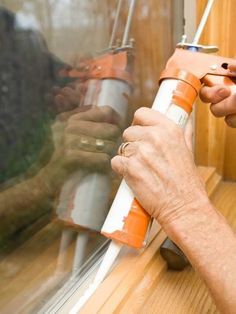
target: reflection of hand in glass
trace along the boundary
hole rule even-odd
[[[81,96],[84,92],[83,91],[83,85],[79,83],[71,83],[63,88],[55,87],[53,87],[52,92],[53,99],[52,100],[56,109],[57,112],[60,113],[66,112],[71,110],[77,108],[80,102]]]
[[[102,171],[109,166],[110,159],[116,148],[116,142],[121,130],[118,125],[118,117],[114,110],[107,106],[105,107],[100,107],[90,108],[89,110],[75,113],[69,117],[66,123],[62,142],[62,146],[58,151],[63,158],[63,162],[65,166],[73,169],[78,165],[89,170],[97,170]]]
[[[56,122],[57,126],[53,130],[53,135],[58,138],[55,146],[55,150],[51,159],[47,165],[38,172],[35,176],[4,191],[0,195],[0,215],[1,219],[0,228],[0,240],[4,241],[8,237],[20,228],[23,228],[39,218],[45,213],[50,212],[56,194],[71,173],[80,169],[85,169],[89,171],[106,171],[110,165],[110,158],[116,149],[116,141],[120,133],[119,122],[117,114],[109,107],[99,107],[93,108],[86,106],[86,107],[59,114]],[[81,110],[86,108],[88,107],[87,111]],[[6,207],[8,210],[6,216]]]

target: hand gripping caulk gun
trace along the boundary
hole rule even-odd
[[[212,46],[205,47],[197,44],[211,9],[214,0],[209,0],[195,36],[192,44],[185,43],[186,36],[183,36],[182,42],[178,44],[174,53],[167,63],[166,67],[161,75],[159,89],[154,101],[152,108],[167,116],[171,120],[184,129],[187,122],[194,103],[197,97],[202,84],[209,86],[220,84],[226,85],[230,87],[233,93],[235,93],[236,73],[230,72],[227,68],[227,64],[233,61],[231,59],[218,56],[209,56],[206,52],[216,52],[218,47]],[[101,233],[112,240],[93,282],[88,289],[71,310],[70,314],[77,313],[93,293],[106,276],[123,245],[127,245],[134,248],[140,248],[144,246],[146,242],[147,233],[150,227],[151,218],[138,202],[128,185],[123,180],[119,188],[108,215],[102,228]],[[169,240],[163,251],[171,249],[170,244],[172,245],[174,254],[182,254],[181,258],[184,256],[177,246]],[[162,254],[167,258],[168,263],[169,255]]]
[[[174,53],[167,63],[165,70],[162,72],[160,80],[160,87],[153,104],[152,108],[162,113],[181,127],[184,128],[189,116],[202,84],[209,86],[219,84],[223,84],[230,87],[233,93],[235,93],[236,74],[231,72],[227,68],[227,64],[233,61],[228,58],[217,56],[210,56],[205,52],[216,52],[218,47],[212,46],[206,47],[197,44],[213,3],[213,1],[209,0],[192,44],[185,43],[185,38],[177,47]],[[149,216],[135,198],[131,190],[123,180],[118,191],[106,220],[102,228],[102,234],[113,240],[108,250],[116,251],[114,258],[121,248],[121,244],[125,244],[135,248],[140,248],[145,245],[146,234],[151,220]],[[174,247],[178,248],[173,244]]]
[[[81,78],[86,86],[86,93],[81,106],[88,106],[90,105],[99,107],[106,106],[110,106],[119,116],[122,122],[126,121],[128,106],[128,100],[132,90],[133,41],[129,39],[129,32],[133,15],[135,2],[134,0],[130,1],[122,42],[118,45],[114,45],[121,8],[123,0],[119,0],[118,3],[111,37],[108,49],[101,54],[91,60],[83,61],[82,66],[77,69],[72,69],[67,72],[68,76],[75,79]],[[81,229],[77,237],[73,265],[72,275],[76,275],[82,264],[84,256],[84,252],[90,231],[100,232],[103,223],[107,215],[110,189],[111,184],[109,173],[90,172],[79,170],[72,175],[64,185],[61,191],[57,213],[59,219],[69,226]],[[71,235],[70,230],[64,230],[62,236],[60,252],[62,257],[58,264],[63,264],[63,253],[70,240]],[[98,148],[103,144],[97,139],[96,144]]]

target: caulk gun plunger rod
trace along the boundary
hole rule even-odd
[[[123,37],[122,42],[122,47],[127,45],[128,44],[129,34],[130,29],[133,15],[136,2],[136,0],[129,0],[131,1],[130,3],[128,15],[126,24]]]
[[[212,5],[213,7],[214,0],[209,0],[205,9],[202,17],[197,30],[192,43],[194,45],[198,44],[200,38],[206,23],[209,15],[211,11]]]
[[[113,27],[111,36],[109,44],[109,48],[113,48],[112,47],[114,43],[115,37],[117,31],[118,23],[121,9],[122,1],[124,0],[118,0],[118,3],[115,17]]]

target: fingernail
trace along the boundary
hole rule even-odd
[[[221,88],[218,92],[218,94],[219,96],[224,98],[228,96],[230,93],[229,89],[225,88]]]

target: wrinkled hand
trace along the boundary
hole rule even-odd
[[[235,94],[231,93],[230,89],[222,85],[217,85],[219,86],[209,87],[205,87],[207,86],[202,87],[200,94],[202,101],[209,103],[211,103],[211,110],[213,114],[217,117],[225,117],[225,120],[227,124],[231,127],[236,127],[236,88],[235,90]],[[234,63],[233,63],[228,67],[230,71],[236,72],[236,62]]]
[[[133,191],[136,197],[148,213],[159,220],[163,225],[167,224],[186,212],[189,207],[194,208],[197,202],[207,197],[203,183],[197,172],[192,153],[188,147],[183,130],[161,114],[151,109],[145,108],[138,109],[134,116],[133,125],[124,131],[123,136],[125,142],[131,142],[125,149],[124,156],[117,156],[112,159],[112,167],[118,174],[122,175],[127,183]]]

